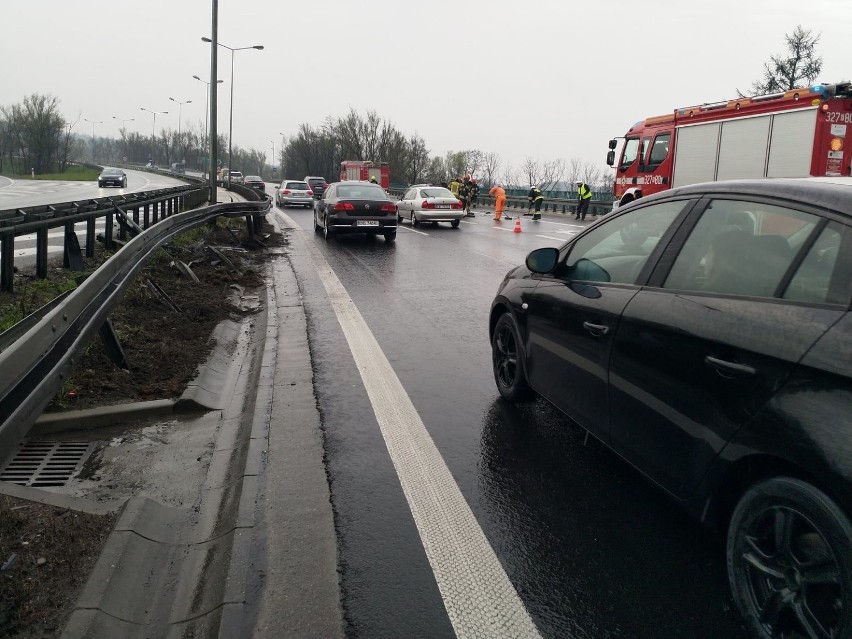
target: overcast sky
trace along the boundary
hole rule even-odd
[[[822,35],[817,49],[824,61],[821,82],[837,82],[852,77],[849,35],[852,31],[852,0],[722,0],[688,3],[658,0],[427,0],[307,0],[219,0],[219,41],[233,48],[262,44],[266,49],[239,51],[234,56],[234,145],[271,152],[303,122],[319,126],[326,117],[373,110],[407,134],[419,133],[433,154],[474,148],[500,153],[505,163],[518,167],[526,157],[542,160],[575,158],[604,166],[608,139],[623,134],[635,121],[685,106],[733,98],[759,78],[769,55],[784,53],[784,36],[800,25]],[[4,29],[0,44],[0,105],[12,104],[35,92],[58,96],[64,117],[79,121],[76,130],[91,134],[92,125],[82,119],[99,120],[95,134],[118,136],[119,118],[136,118],[127,128],[150,136],[153,117],[140,108],[170,112],[157,118],[157,127],[178,128],[178,105],[168,98],[193,102],[182,107],[182,127],[204,125],[205,85],[191,77],[210,78],[210,45],[199,40],[211,32],[211,0],[4,0],[0,9]],[[228,132],[231,53],[220,47],[219,132]]]

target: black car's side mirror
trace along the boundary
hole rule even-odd
[[[544,247],[535,250],[528,254],[526,261],[526,266],[531,272],[542,274],[548,273],[554,270],[558,262],[559,256],[559,249],[552,247]]]

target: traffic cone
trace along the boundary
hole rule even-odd
[[[522,231],[521,224],[521,220],[519,216],[515,221],[515,225],[513,231],[515,233],[521,233]]]

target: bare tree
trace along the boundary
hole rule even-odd
[[[520,170],[527,185],[537,185],[540,183],[542,175],[542,166],[539,161],[527,156],[521,166]]]
[[[493,152],[487,152],[483,154],[483,168],[484,178],[483,183],[484,188],[489,189],[494,185],[497,174],[502,164],[502,161],[498,153]]]
[[[820,34],[813,35],[811,30],[805,30],[799,24],[792,34],[785,34],[786,54],[774,55],[770,56],[769,62],[764,63],[763,77],[752,84],[751,95],[763,95],[780,92],[802,86],[812,84],[818,77],[822,68],[822,57],[816,55],[816,47],[819,42]],[[739,97],[745,97],[743,93],[737,90]]]
[[[555,190],[558,185],[563,179],[566,169],[566,162],[562,159],[556,159],[554,160],[544,161],[541,166],[540,187],[544,190]]]

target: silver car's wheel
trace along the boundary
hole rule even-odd
[[[419,226],[419,222],[414,211],[412,211],[411,216],[411,220],[412,226]]]

